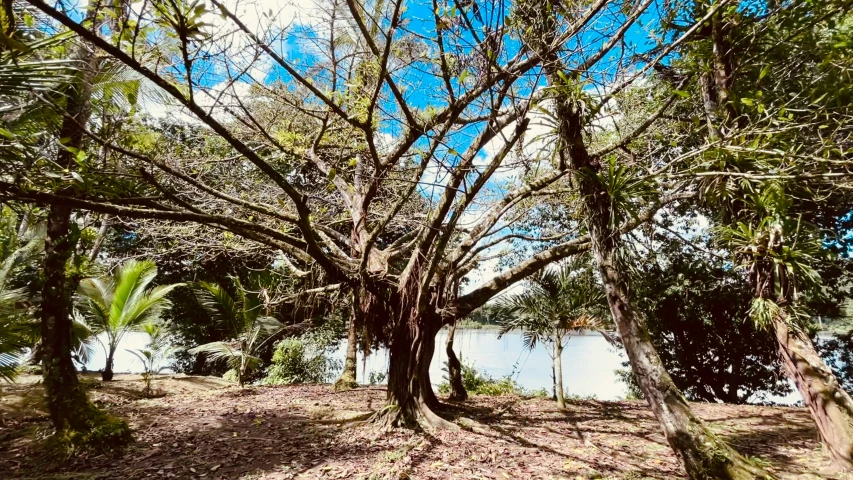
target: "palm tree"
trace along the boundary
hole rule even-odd
[[[9,303],[13,303],[17,300],[14,296],[15,292],[4,291],[0,291],[0,336],[0,379],[12,382],[17,375],[17,370],[23,350],[29,346],[28,338],[29,328],[14,315],[6,315],[6,307]]]
[[[499,298],[495,311],[501,325],[499,337],[510,331],[518,329],[523,331],[524,347],[531,350],[538,344],[543,344],[552,360],[552,374],[554,397],[559,408],[565,407],[562,377],[562,350],[572,334],[588,330],[605,333],[607,316],[602,314],[604,306],[604,296],[601,288],[595,280],[592,269],[585,258],[577,258],[563,264],[560,268],[541,271],[527,281],[523,293]]]
[[[119,343],[126,333],[137,330],[145,323],[157,320],[162,311],[172,305],[165,296],[183,283],[148,288],[157,274],[156,264],[149,260],[129,260],[116,268],[112,276],[101,278],[88,278],[81,281],[78,289],[80,309],[95,334],[106,334],[107,340],[104,346],[108,358],[101,377],[105,381],[112,381],[114,355]]]
[[[240,386],[244,385],[246,375],[260,365],[261,359],[256,355],[264,341],[284,327],[281,323],[268,315],[268,311],[261,296],[249,293],[244,290],[238,279],[233,278],[237,295],[235,300],[221,285],[204,282],[199,283],[196,292],[197,299],[213,320],[220,324],[226,331],[230,339],[203,344],[188,351],[192,354],[202,354],[212,361],[225,360],[230,368],[236,372]]]
[[[30,302],[27,288],[12,288],[11,282],[14,271],[21,265],[29,262],[44,245],[45,224],[30,225],[26,220],[18,227],[18,216],[8,207],[3,207],[0,211],[0,272],[0,379],[14,381],[24,348],[32,346],[33,330],[32,309],[27,307]]]
[[[169,345],[168,332],[160,323],[154,322],[147,322],[140,327],[140,330],[148,335],[149,341],[145,349],[127,350],[133,354],[143,363],[144,371],[142,375],[145,385],[143,392],[145,396],[150,396],[153,392],[151,386],[154,375],[159,373],[168,366],[162,364],[181,348]]]

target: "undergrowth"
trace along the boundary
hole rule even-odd
[[[313,342],[299,338],[287,338],[279,341],[276,345],[271,364],[267,369],[265,377],[259,383],[263,385],[284,385],[304,383],[323,383],[328,381],[340,367],[340,362],[328,357],[324,348],[318,348]]]
[[[468,393],[472,395],[487,395],[491,396],[512,395],[539,396],[545,395],[544,390],[539,390],[527,391],[516,381],[509,375],[502,377],[496,379],[488,374],[478,371],[473,364],[463,363],[461,372],[463,385]],[[449,380],[445,374],[443,381],[438,387],[439,393],[445,395],[450,393],[450,387]]]
[[[88,428],[78,429],[69,426],[54,433],[48,440],[49,449],[60,455],[71,455],[88,452],[97,453],[105,453],[122,447],[132,441],[132,432],[126,421],[108,414],[90,405],[89,417],[87,421]]]

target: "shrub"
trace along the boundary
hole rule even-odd
[[[235,369],[230,369],[224,373],[221,378],[227,381],[235,383],[238,383],[240,379],[239,380],[239,375],[237,370]]]
[[[630,368],[616,369],[614,372],[619,379],[624,383],[625,383],[628,389],[628,393],[625,400],[643,400],[644,396],[636,376]]]
[[[99,453],[105,453],[122,447],[132,441],[132,432],[127,422],[98,409],[86,400],[85,404],[76,406],[87,419],[87,429],[79,430],[69,427],[57,432],[48,439],[48,448],[56,453],[70,455],[86,452]]]
[[[318,348],[310,341],[300,338],[286,338],[276,344],[271,364],[266,371],[266,375],[261,381],[261,385],[285,385],[303,383],[324,383],[329,381],[340,367],[340,362],[327,357],[324,349]]]
[[[522,395],[526,394],[523,388],[509,375],[496,379],[487,374],[479,372],[472,364],[463,363],[462,366],[462,379],[463,385],[468,393],[475,395],[489,395],[493,396],[506,395]],[[449,380],[445,377],[443,382],[438,387],[439,393],[444,394],[449,394],[450,390]]]
[[[380,371],[371,371],[368,375],[368,381],[369,385],[375,385],[384,384],[387,379],[387,373]]]

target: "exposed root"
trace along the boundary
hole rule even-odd
[[[491,429],[486,425],[466,417],[460,417],[456,420],[462,428],[469,431],[480,434],[485,435],[489,434]]]
[[[446,420],[438,415],[430,409],[426,407],[421,407],[418,418],[418,423],[426,429],[446,430],[457,431],[462,428],[458,425],[447,420]]]
[[[445,430],[458,431],[462,427],[441,417],[428,407],[422,404],[408,415],[397,405],[388,405],[365,420],[364,423],[372,423],[381,429],[404,428],[416,428],[418,426],[427,431],[434,430]]]
[[[340,377],[334,384],[334,391],[337,392],[352,390],[358,388],[358,383],[355,381],[344,377]]]

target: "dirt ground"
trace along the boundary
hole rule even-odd
[[[113,454],[59,459],[47,457],[41,447],[49,426],[36,376],[16,385],[3,386],[0,395],[0,479],[289,479],[300,478],[345,479],[683,479],[683,473],[644,402],[575,402],[562,412],[549,400],[512,397],[475,397],[465,404],[468,411],[454,413],[477,422],[472,430],[420,432],[402,429],[387,431],[352,419],[382,408],[385,390],[378,386],[335,394],[330,385],[237,388],[218,378],[164,375],[154,383],[165,394],[157,398],[142,398],[140,377],[120,374],[114,382],[102,383],[94,376],[85,377],[95,403],[128,420],[135,431],[136,442]],[[845,478],[833,471],[804,408],[694,404],[695,411],[740,451],[755,457],[781,479]],[[457,418],[456,422],[471,426],[464,418]]]

